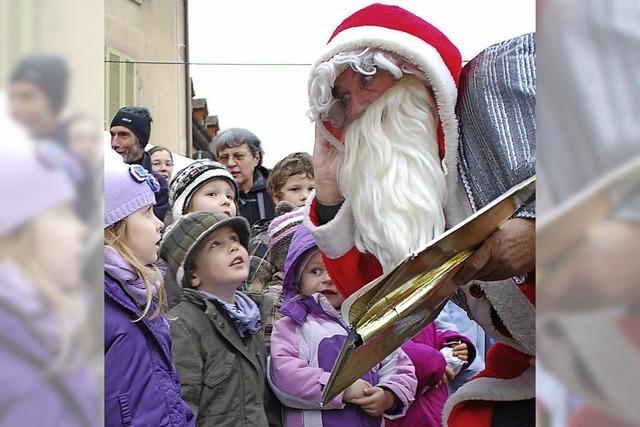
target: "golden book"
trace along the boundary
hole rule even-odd
[[[323,392],[323,402],[329,402],[368,371],[417,334],[435,319],[449,299],[457,291],[457,285],[450,280],[464,261],[493,233],[521,207],[535,192],[535,176],[513,187],[494,201],[427,244],[424,248],[410,255],[391,271],[371,282],[346,299],[341,308],[343,317],[350,324],[350,331],[333,368],[330,378]]]

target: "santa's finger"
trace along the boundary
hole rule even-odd
[[[482,245],[479,249],[468,258],[462,265],[459,270],[453,278],[454,282],[459,286],[465,285],[476,276],[478,272],[484,268],[490,260],[491,253],[488,245]]]

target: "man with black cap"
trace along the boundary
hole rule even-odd
[[[110,129],[111,137],[111,145],[112,149],[122,156],[125,163],[130,164],[139,164],[153,174],[158,181],[161,188],[156,194],[156,204],[154,207],[154,214],[163,222],[168,208],[168,184],[165,178],[153,171],[152,167],[151,156],[144,150],[150,139],[152,117],[147,108],[136,106],[128,106],[120,109],[116,114],[112,120]]]
[[[20,61],[11,74],[8,88],[9,102],[9,108],[12,118],[26,129],[32,138],[39,141],[45,140],[61,144],[66,142],[64,128],[59,118],[66,101],[68,90],[69,70],[63,58],[51,55],[38,54],[29,56]]]

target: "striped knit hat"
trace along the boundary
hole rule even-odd
[[[201,159],[193,162],[176,174],[171,181],[169,187],[169,201],[171,208],[174,221],[184,215],[187,207],[193,195],[197,189],[207,182],[214,179],[223,179],[227,181],[235,191],[235,199],[237,204],[238,196],[238,187],[232,176],[222,164],[208,159]]]
[[[292,237],[301,224],[304,218],[304,207],[297,208],[288,202],[284,201],[278,203],[276,207],[276,216],[271,222],[268,228],[269,242],[269,254],[271,262],[278,271],[283,271],[284,264]]]

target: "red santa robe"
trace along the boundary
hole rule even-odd
[[[457,96],[457,83],[461,67],[461,59],[457,48],[437,29],[416,16],[398,7],[376,4],[356,12],[339,25],[313,69],[339,52],[366,47],[375,47],[394,52],[411,61],[427,77],[437,105],[440,122],[438,141],[449,194],[445,211],[448,226],[452,226],[474,213],[457,171],[458,132],[455,111]],[[526,283],[518,284],[513,280],[487,283],[473,282],[463,288],[473,319],[499,342],[488,355],[487,368],[479,376],[459,389],[448,401],[443,415],[444,425],[459,426],[482,426],[491,424],[492,403],[498,401],[515,401],[535,398],[535,299],[534,278],[530,277]],[[355,222],[349,201],[345,200],[337,214],[330,222],[321,225],[317,213],[317,201],[313,195],[308,199],[305,223],[312,233],[321,251],[328,271],[342,295],[346,297],[382,274],[382,266],[372,255],[360,252],[354,245]],[[319,121],[318,126],[325,137],[333,144],[341,144],[341,134],[328,123]],[[503,369],[506,360],[512,369]],[[499,318],[498,324],[494,324],[496,312]]]

